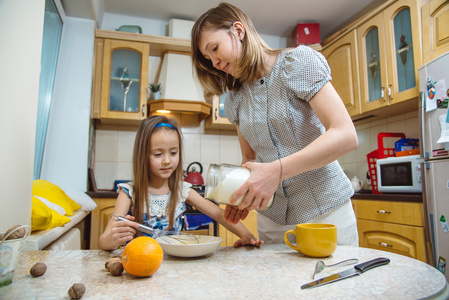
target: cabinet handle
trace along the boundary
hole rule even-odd
[[[377,213],[384,214],[391,214],[391,212],[383,210],[378,210]]]
[[[383,247],[387,247],[392,248],[393,246],[394,245],[390,245],[386,243],[379,242],[378,244]]]
[[[218,110],[216,107],[215,111],[214,116],[215,114],[215,120],[218,120]]]
[[[392,85],[389,85],[388,88],[388,94],[389,100],[393,100],[392,93]]]
[[[142,117],[145,117],[146,115],[146,104],[143,104],[142,107]]]
[[[381,97],[384,102],[386,101],[385,94],[385,87],[382,87],[381,92]]]

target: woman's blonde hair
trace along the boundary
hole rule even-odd
[[[135,139],[133,154],[133,162],[134,192],[133,196],[134,202],[132,213],[138,223],[143,223],[143,217],[145,209],[150,214],[148,192],[149,184],[151,180],[150,169],[150,156],[151,138],[154,132],[162,130],[173,130],[177,132],[179,143],[179,161],[176,169],[169,178],[168,182],[171,195],[168,206],[167,213],[169,217],[169,227],[173,229],[175,211],[181,192],[183,179],[182,158],[182,137],[176,120],[161,115],[151,116],[140,122]],[[169,124],[174,128],[166,125],[155,127],[162,123]]]
[[[214,94],[222,94],[230,90],[238,90],[243,84],[252,82],[258,79],[263,70],[267,67],[264,58],[265,53],[272,54],[279,53],[280,50],[273,50],[263,41],[257,32],[250,18],[238,8],[228,3],[221,3],[216,7],[211,9],[198,18],[192,29],[191,36],[191,40],[192,62],[198,78],[206,93],[206,98]],[[245,34],[242,41],[242,54],[237,62],[237,68],[235,78],[223,71],[214,68],[212,61],[205,58],[199,50],[199,46],[202,30],[227,30],[234,43],[241,42],[231,33],[231,28],[236,21],[242,23],[245,30]]]

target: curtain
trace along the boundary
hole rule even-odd
[[[35,143],[35,147],[34,170],[33,179],[39,179],[41,171],[48,122],[51,105],[59,52],[63,24],[53,0],[46,0],[45,7],[43,38],[41,60],[41,70],[39,82],[39,90],[37,116]]]

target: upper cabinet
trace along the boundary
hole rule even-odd
[[[150,114],[157,114],[161,110],[169,110],[173,113],[182,113],[197,114],[200,122],[210,114],[211,105],[203,101],[194,101],[175,99],[164,99],[148,101],[148,88],[149,56],[163,57],[168,52],[174,52],[186,54],[190,54],[190,40],[170,37],[148,35],[116,31],[95,30],[95,67],[93,81],[91,117],[105,124],[114,124],[137,125]]]
[[[418,78],[417,69],[422,65],[421,52],[421,41],[420,43],[418,9],[416,1],[400,0],[393,3],[361,25],[357,29],[358,50],[359,58],[361,102],[362,113],[418,97]]]
[[[357,115],[361,113],[360,106],[359,77],[359,73],[357,57],[357,51],[356,30],[354,29],[323,50],[322,53],[326,58],[331,69],[332,83],[334,87],[342,99],[350,115],[353,116]]]
[[[424,64],[446,52],[449,51],[449,2],[446,0],[432,0],[422,6],[421,12],[422,14],[422,28],[423,50]]]
[[[121,40],[98,38],[96,40],[96,58],[94,88],[93,107],[92,116],[106,122],[116,122],[117,120],[128,121],[140,121],[145,118],[147,114],[146,109],[147,96],[148,74],[149,44],[140,42],[132,42]]]
[[[208,103],[212,105],[212,109],[211,114],[205,121],[205,128],[208,129],[231,130],[236,130],[235,125],[230,122],[226,117],[224,110],[224,101],[226,97],[227,93],[218,96],[218,95],[213,96],[211,99],[207,99]]]

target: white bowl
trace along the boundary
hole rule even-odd
[[[180,257],[196,257],[205,255],[213,252],[217,249],[221,242],[222,238],[213,236],[197,235],[172,235],[168,236],[164,236],[156,238],[156,240],[161,246],[164,252],[170,255]]]

